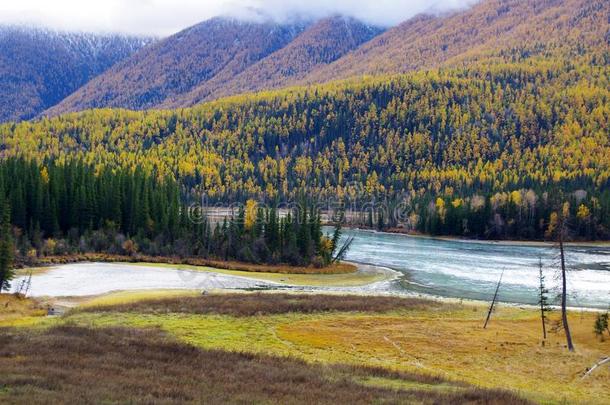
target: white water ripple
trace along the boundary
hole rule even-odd
[[[500,295],[502,301],[518,303],[537,303],[538,271],[539,258],[542,258],[547,287],[551,289],[551,298],[555,298],[560,288],[557,253],[552,247],[513,244],[487,243],[459,240],[444,240],[358,230],[346,230],[344,236],[355,236],[354,242],[346,257],[347,260],[389,267],[403,273],[410,283],[403,283],[404,288],[442,296],[485,300],[490,298],[501,275],[504,270]],[[587,247],[577,246],[567,248],[569,300],[570,305],[603,308],[610,307],[610,247]]]

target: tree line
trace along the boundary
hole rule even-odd
[[[405,75],[240,96],[175,111],[154,111],[94,110],[31,122],[1,125],[3,155],[39,160],[84,161],[95,166],[98,171],[131,170],[137,167],[149,176],[175,179],[185,193],[205,193],[212,202],[295,200],[300,193],[321,198],[356,199],[361,202],[386,199],[409,204],[420,220],[410,226],[427,233],[506,238],[542,238],[541,220],[549,220],[548,202],[559,189],[572,200],[572,216],[582,238],[599,239],[609,237],[610,141],[608,134],[610,115],[610,86],[606,54],[584,54],[565,59],[536,58],[420,72]]]
[[[211,223],[206,216],[195,218],[189,213],[189,199],[178,182],[169,177],[163,177],[140,170],[98,168],[80,161],[38,163],[21,158],[11,158],[0,161],[0,206],[2,234],[0,240],[0,281],[6,289],[13,258],[27,260],[46,255],[65,255],[90,252],[130,255],[140,253],[145,255],[195,257],[224,260],[234,260],[260,264],[281,264],[325,267],[337,259],[340,225],[336,227],[332,235],[323,235],[319,210],[303,198],[288,215],[280,217],[277,208],[259,208],[254,200],[250,200],[234,214],[217,223]]]
[[[547,190],[522,189],[487,194],[483,193],[461,196],[435,196],[431,194],[420,196],[401,196],[397,198],[372,199],[354,221],[359,226],[382,230],[404,229],[430,235],[447,236],[457,236],[480,239],[500,239],[543,240],[547,238],[547,230],[558,207],[563,207],[563,203],[568,203],[567,221],[570,225],[571,237],[576,240],[594,240],[610,238],[610,189],[599,190],[595,189],[586,190],[582,189],[567,192],[557,187],[552,187]]]

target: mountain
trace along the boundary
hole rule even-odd
[[[260,23],[244,22],[233,19],[217,17],[199,24],[178,33],[142,50],[89,83],[47,112],[51,115],[65,112],[97,107],[120,107],[132,109],[144,109],[157,106],[167,100],[188,92],[208,81],[223,82],[229,80],[263,58],[290,43],[307,26],[301,23],[286,25],[269,22]]]
[[[594,50],[598,53],[608,47],[610,2],[603,0],[482,0],[469,8],[443,14],[425,14],[417,16],[385,32],[349,18],[333,17],[314,22],[285,25],[273,23],[241,22],[235,19],[215,18],[192,27],[142,50],[91,81],[44,114],[52,115],[98,107],[120,107],[132,109],[180,108],[230,95],[296,85],[308,85],[368,75],[389,75],[442,67],[458,67],[480,63],[505,63],[552,55],[571,57]]]
[[[417,16],[385,32],[352,19],[335,16],[309,24],[282,25],[271,23],[240,22],[232,19],[214,18],[179,33],[139,52],[93,80],[46,113],[52,115],[98,107],[120,107],[132,109],[179,108],[229,95],[294,85],[313,84],[366,75],[388,75],[494,59],[509,62],[515,57],[526,58],[551,52],[565,51],[576,52],[584,47],[599,48],[607,43],[609,2],[603,0],[484,0],[469,8],[444,14],[425,14]]]
[[[568,58],[538,58],[499,64],[480,63],[461,68],[432,70],[391,77],[379,77],[239,96],[178,110],[130,111],[119,109],[98,109],[31,122],[0,125],[0,158],[24,157],[87,163],[97,171],[140,168],[158,178],[177,178],[186,194],[203,188],[208,202],[227,204],[252,198],[261,201],[296,201],[303,192],[326,204],[351,203],[377,208],[377,201],[390,202],[395,214],[417,226],[419,232],[486,238],[543,238],[553,211],[564,194],[569,201],[570,221],[577,236],[587,239],[610,238],[610,66],[605,59],[586,54]],[[17,183],[14,203],[20,218],[24,201],[42,201],[37,194],[23,195],[29,188]],[[158,206],[152,199],[144,217]],[[396,217],[382,214],[383,222]]]
[[[381,28],[367,25],[353,18],[338,16],[334,16],[320,20],[307,29],[286,46],[254,64],[229,80],[211,80],[196,88],[190,92],[180,96],[162,106],[167,107],[179,107],[196,104],[202,101],[240,93],[276,88],[296,83],[318,67],[327,65],[353,50],[382,32]]]
[[[608,44],[610,2],[606,0],[484,0],[467,9],[441,15],[419,15],[391,29],[342,58],[309,74],[303,83],[316,83],[362,75],[395,74],[420,69],[451,65],[490,57],[503,51],[521,48],[526,55],[539,54],[558,48],[600,47]]]
[[[176,101],[185,94],[193,97],[179,102],[185,105],[241,89],[251,90],[313,80],[349,79],[329,83],[244,94],[191,107],[141,112],[122,109],[96,109],[36,121],[0,125],[0,158],[25,157],[32,159],[85,162],[97,170],[141,170],[158,178],[176,178],[185,194],[194,195],[203,190],[209,202],[225,204],[250,198],[269,201],[293,201],[304,194],[332,202],[388,201],[413,228],[424,233],[487,238],[544,238],[554,210],[561,205],[579,238],[610,239],[610,77],[608,20],[609,2],[576,0],[486,0],[467,10],[440,16],[420,16],[377,36],[365,26],[351,20],[336,18],[307,25],[283,25],[214,19],[145,48],[98,77],[67,99],[89,95],[82,90],[95,90],[86,103],[67,106],[76,109],[93,105],[128,106],[141,109]],[[15,217],[24,218],[24,201],[45,202],[18,183],[11,199]],[[393,226],[390,216],[380,213],[378,227]],[[143,219],[156,204],[151,200]],[[348,39],[357,30],[359,40]]]
[[[48,30],[14,26],[2,26],[0,30],[0,121],[29,119],[60,101],[94,77],[149,43],[152,39],[127,37],[115,35],[101,35],[78,33],[67,33]]]

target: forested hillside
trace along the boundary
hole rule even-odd
[[[93,78],[142,47],[151,42],[151,38],[140,38],[120,36],[77,33],[66,33],[23,27],[0,27],[0,121],[29,119],[60,101]]]
[[[562,200],[571,200],[570,211],[581,238],[606,238],[610,236],[610,168],[608,50],[602,49],[577,57],[561,59],[525,58],[515,49],[515,63],[488,63],[462,69],[426,71],[402,76],[233,98],[178,111],[136,112],[117,110],[97,110],[40,121],[0,126],[3,138],[2,155],[63,161],[74,157],[99,167],[143,167],[146,171],[177,178],[187,191],[205,192],[211,200],[229,202],[254,197],[264,200],[293,198],[302,191],[321,198],[357,197],[361,201],[390,199],[394,205],[403,204],[409,227],[433,233],[489,237],[543,238],[551,213]],[[383,226],[393,226],[391,218],[386,217]]]
[[[597,48],[608,45],[610,2],[603,0],[482,0],[467,9],[447,14],[417,16],[389,30],[336,62],[312,72],[303,82],[315,83],[362,75],[395,74],[425,68],[444,66],[457,66],[492,57],[499,57],[509,61],[517,54],[525,56],[544,55],[555,52],[557,48],[568,48],[583,50],[592,47]]]
[[[352,18],[336,16],[320,20],[307,29],[286,46],[258,62],[237,75],[227,80],[213,80],[195,88],[191,91],[162,104],[162,107],[172,108],[196,104],[203,101],[241,93],[279,88],[298,81],[317,68],[331,63],[380,33],[381,29],[369,26]]]
[[[286,25],[270,22],[260,23],[239,21],[234,19],[217,17],[189,28],[144,49],[127,60],[115,66],[103,75],[93,80],[56,106],[45,113],[52,115],[65,112],[101,107],[117,107],[135,109],[152,108],[209,82],[208,86],[217,86],[230,79],[261,59],[286,45],[307,27],[305,23],[298,23]]]

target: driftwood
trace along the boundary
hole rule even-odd
[[[351,238],[347,239],[336,255],[332,260],[332,263],[337,263],[344,259],[344,257],[347,252],[350,248],[354,240],[354,237],[349,237]]]
[[[496,289],[486,318],[485,323],[483,328],[486,329],[487,326],[494,308],[497,298],[500,287],[502,280],[504,272],[504,269],[501,274],[500,278],[496,287]]]
[[[610,357],[606,357],[595,364],[583,375],[583,379],[590,375],[594,370],[603,365],[607,363],[610,363]]]

